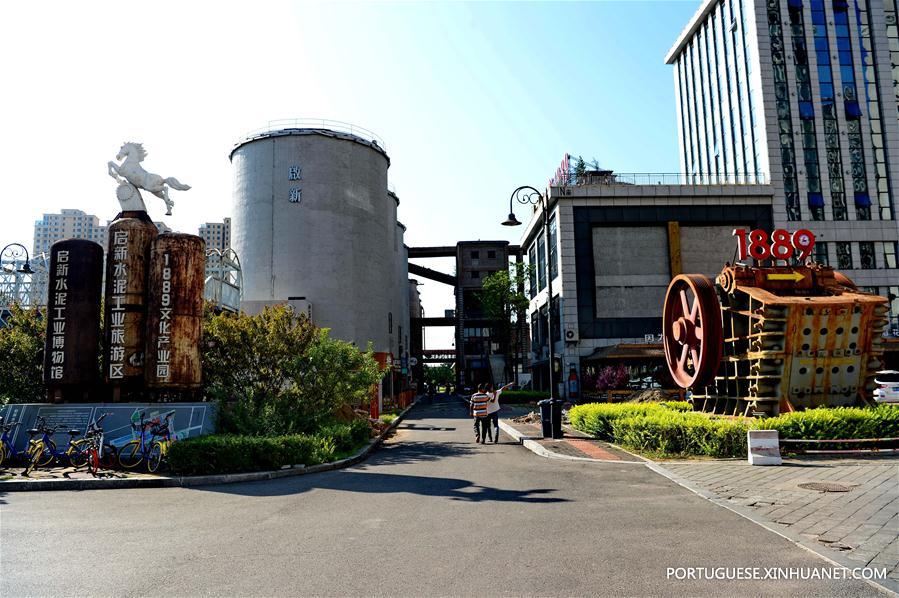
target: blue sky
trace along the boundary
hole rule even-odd
[[[513,3],[409,2],[235,2],[73,3],[32,1],[0,4],[0,76],[4,82],[4,108],[0,113],[0,170],[5,192],[0,241],[31,243],[33,223],[43,213],[76,206],[107,220],[116,214],[115,185],[104,167],[125,140],[142,141],[149,151],[147,169],[188,182],[194,189],[176,194],[174,216],[164,219],[174,229],[194,233],[198,224],[228,216],[231,191],[230,148],[243,134],[274,119],[314,117],[351,122],[379,133],[392,160],[389,176],[401,200],[400,219],[407,225],[407,245],[451,244],[460,239],[518,239],[519,230],[500,227],[512,189],[525,183],[542,188],[566,151],[620,172],[677,172],[678,166],[672,72],[662,58],[698,6],[699,0],[656,2]],[[422,291],[430,314],[452,306],[449,290],[429,281]],[[151,198],[150,215],[160,220],[165,207]]]

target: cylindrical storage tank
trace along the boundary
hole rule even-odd
[[[402,223],[396,221],[398,250],[394,254],[394,265],[395,275],[393,292],[394,310],[398,324],[397,333],[395,342],[397,359],[401,364],[405,364],[404,359],[408,350],[408,343],[406,342],[409,332],[408,301],[408,292],[407,283],[408,273],[406,253],[406,247],[404,243],[404,236],[406,228]]]
[[[105,297],[105,344],[103,360],[104,374],[108,382],[118,387],[126,387],[130,390],[137,390],[143,386],[146,336],[146,319],[147,307],[146,296],[150,246],[152,242],[158,235],[158,230],[145,212],[122,212],[123,217],[113,222],[108,229],[108,248],[106,266]],[[114,399],[119,398],[114,390]]]
[[[316,325],[329,328],[334,338],[355,342],[363,350],[370,341],[375,352],[391,351],[389,333],[395,280],[394,257],[396,201],[387,194],[388,157],[380,142],[353,134],[327,129],[297,128],[266,132],[238,143],[230,156],[234,171],[232,218],[232,246],[240,257],[243,270],[243,306],[248,309],[263,302],[285,301],[290,297],[303,297],[311,303],[312,320]]]
[[[67,239],[55,243],[51,246],[47,304],[46,335],[44,358],[44,380],[54,400],[88,400],[85,392],[98,381],[98,359],[100,343],[100,318],[103,265],[103,247],[92,241],[80,239]],[[62,388],[80,385],[81,389]]]
[[[202,238],[194,235],[175,233],[160,234],[152,243],[149,275],[145,378],[148,387],[158,389],[186,390],[198,388],[202,382],[199,344],[201,340],[205,267],[205,243]]]

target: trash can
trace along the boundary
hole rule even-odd
[[[561,439],[563,437],[562,430],[562,406],[564,401],[560,399],[544,399],[537,403],[540,409],[542,434],[543,438]]]

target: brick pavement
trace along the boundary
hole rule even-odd
[[[811,459],[787,459],[781,467],[753,467],[744,461],[661,462],[664,468],[728,501],[750,508],[759,515],[808,539],[841,553],[861,566],[888,569],[890,580],[899,581],[899,457],[879,457],[859,460]],[[799,484],[811,482],[835,482],[851,488],[846,492],[824,492],[800,488]]]

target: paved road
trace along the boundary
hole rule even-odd
[[[472,444],[470,421],[457,403],[415,408],[395,438],[364,464],[344,470],[265,482],[189,489],[8,493],[0,497],[0,596],[118,595],[248,595],[615,595],[876,595],[878,591],[861,581],[666,581],[666,567],[822,567],[828,563],[764,529],[685,490],[640,465],[562,462],[540,458],[506,439],[497,446]]]

